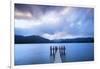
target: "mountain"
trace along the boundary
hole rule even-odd
[[[94,38],[90,37],[84,38],[80,38],[66,39],[61,39],[51,40],[44,38],[40,36],[35,35],[29,36],[25,36],[15,35],[15,43],[18,44],[31,43],[85,43],[94,42]]]
[[[85,38],[87,37],[83,38],[77,38],[69,39],[65,39],[53,40],[54,43],[60,43],[58,42],[63,43],[87,43],[94,42],[94,38],[90,37]]]
[[[50,41],[50,40],[43,38],[39,36],[34,35],[32,36],[23,36],[15,35],[15,43],[20,43],[18,44],[25,43],[49,43]]]

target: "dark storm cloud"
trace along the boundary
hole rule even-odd
[[[22,18],[21,19],[27,18],[25,19],[29,18],[34,18],[32,19],[37,18],[41,17],[40,16],[45,14],[49,11],[50,12],[51,11],[55,11],[60,12],[63,8],[64,10],[64,6],[52,6],[44,5],[46,6],[40,5],[35,5],[31,4],[33,5],[29,4],[15,4],[15,14],[15,18],[20,18],[18,19]],[[20,13],[21,14],[17,15],[16,14]],[[31,16],[32,17],[30,17],[30,16]]]

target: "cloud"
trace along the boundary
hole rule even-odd
[[[56,33],[52,34],[45,33],[41,36],[47,39],[53,40],[56,39],[69,39],[74,38],[87,37],[83,35],[76,35],[70,34],[66,32],[54,32]]]
[[[16,18],[21,19],[22,19],[26,18],[24,19],[29,18],[30,15],[31,17],[31,18],[35,19],[39,19],[40,16],[44,15],[48,12],[53,11],[51,10],[59,12],[63,9],[64,9],[64,6],[55,6],[43,5],[45,6],[41,5],[37,5],[27,4],[15,4],[15,18],[18,19]],[[22,15],[25,14],[27,15]]]
[[[22,12],[17,10],[16,12],[15,10],[15,18],[19,19],[23,18],[24,19],[32,19],[32,14],[29,12]]]
[[[91,8],[85,8],[69,7],[54,6],[34,5],[20,5],[22,6],[16,5],[15,14],[15,30],[18,30],[14,32],[17,32],[16,34],[28,36],[31,35],[37,35],[42,36],[46,38],[52,39],[69,38],[71,38],[75,36],[75,37],[82,36],[87,35],[85,36],[91,35],[89,36],[93,35],[93,9]],[[21,32],[21,33],[17,33],[19,32]]]
[[[20,19],[22,20],[18,19],[20,20],[16,19],[15,20],[15,28],[24,29],[28,29],[34,27],[40,26],[41,24],[41,22],[39,21],[32,20],[28,20]]]
[[[53,34],[44,33],[42,36],[43,37],[51,40],[56,39],[60,39],[66,36],[66,32],[56,32]]]
[[[16,11],[15,16],[16,16],[15,21],[15,27],[18,28],[29,28],[33,27],[37,25],[40,26],[40,25],[44,25],[48,24],[50,27],[50,25],[55,27],[56,25],[56,27],[60,24],[61,26],[61,22],[62,22],[65,15],[65,14],[69,14],[69,13],[71,10],[71,8],[64,8],[64,9],[58,12],[57,10],[54,10],[46,12],[44,15],[40,15],[38,19],[32,19],[32,14],[28,12],[24,12]],[[24,18],[22,19],[19,18]],[[26,19],[25,20],[25,18],[26,18]]]

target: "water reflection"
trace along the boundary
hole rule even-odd
[[[21,65],[36,64],[41,64],[54,63],[54,62],[56,58],[56,56],[55,56],[58,52],[58,50],[62,61],[63,62],[69,62],[84,61],[93,61],[94,59],[94,44],[92,43],[69,43],[65,44],[67,43],[60,44],[56,44],[52,43],[53,44],[15,44],[15,50],[14,55],[15,53],[14,57],[15,65]]]

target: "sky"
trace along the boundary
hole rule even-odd
[[[92,8],[79,7],[63,6],[44,5],[25,4],[15,4],[15,15],[14,13],[15,21],[15,35],[29,36],[36,35],[52,40],[55,39],[60,39],[71,38],[88,37],[94,37],[94,9]]]

